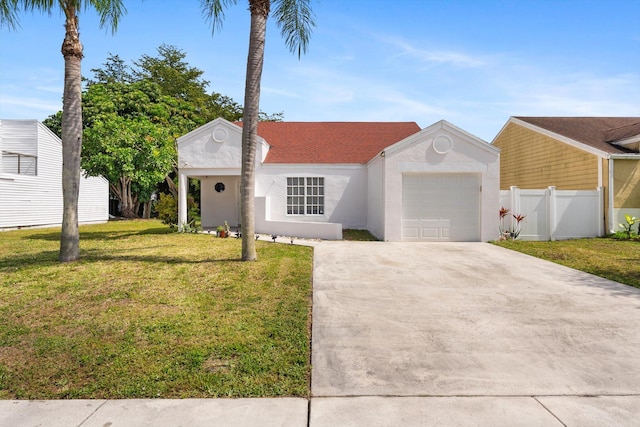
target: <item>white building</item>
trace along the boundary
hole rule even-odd
[[[343,229],[367,229],[380,239],[387,241],[485,241],[497,238],[499,203],[499,150],[443,120],[421,130],[416,123],[398,122],[262,122],[258,125],[259,144],[257,151],[255,199],[257,232],[297,237],[341,239]],[[217,119],[178,139],[178,162],[180,179],[179,224],[186,224],[186,187],[187,177],[201,180],[201,220],[203,228],[213,228],[227,221],[232,227],[240,224],[241,123],[231,123],[223,119]]]
[[[60,139],[44,125],[36,120],[6,120],[2,119],[0,125],[0,230],[28,227],[61,226],[62,220],[63,204],[62,189],[62,144]],[[82,177],[80,187],[78,213],[79,224],[108,222],[108,209],[109,187],[108,181],[101,177]]]

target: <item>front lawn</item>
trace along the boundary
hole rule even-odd
[[[170,398],[234,396],[308,396],[310,372],[310,323],[312,250],[306,247],[257,241],[259,261],[240,262],[241,242],[234,238],[220,239],[212,235],[174,233],[157,221],[121,221],[81,227],[81,262],[58,264],[59,230],[35,229],[0,233],[0,399],[120,398]]]
[[[498,245],[586,272],[635,287],[640,288],[640,242],[619,240],[604,238],[593,238],[557,241],[507,241],[493,242]]]

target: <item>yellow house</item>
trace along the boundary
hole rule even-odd
[[[605,198],[605,229],[612,232],[619,230],[619,223],[624,223],[624,214],[640,217],[640,117],[511,117],[493,141],[493,145],[501,149],[500,172],[500,189],[507,189],[514,186],[524,189],[540,189],[554,186],[559,190],[591,190],[601,187]]]

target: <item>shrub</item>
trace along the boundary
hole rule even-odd
[[[171,194],[161,193],[155,206],[158,216],[162,223],[167,224],[172,228],[178,224],[178,203],[176,198]],[[188,195],[187,200],[188,211],[187,214],[187,222],[190,223],[195,222],[199,217],[198,212],[199,214],[198,206],[194,199],[191,195]]]

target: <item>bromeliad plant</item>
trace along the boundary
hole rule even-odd
[[[632,230],[632,226],[637,223],[639,224],[638,227],[638,233],[636,234],[640,235],[640,218],[629,216],[631,215],[625,214],[625,218],[626,224],[619,223],[621,224],[618,225],[623,228],[627,238],[630,239],[632,238],[634,233],[636,233]]]
[[[508,226],[505,225],[505,219],[509,214],[510,210],[506,208],[502,207],[499,212],[500,218],[500,240],[516,240],[521,232],[521,223],[526,217],[526,215],[518,214],[512,214],[512,216],[516,222],[515,226],[512,225],[512,223]]]

